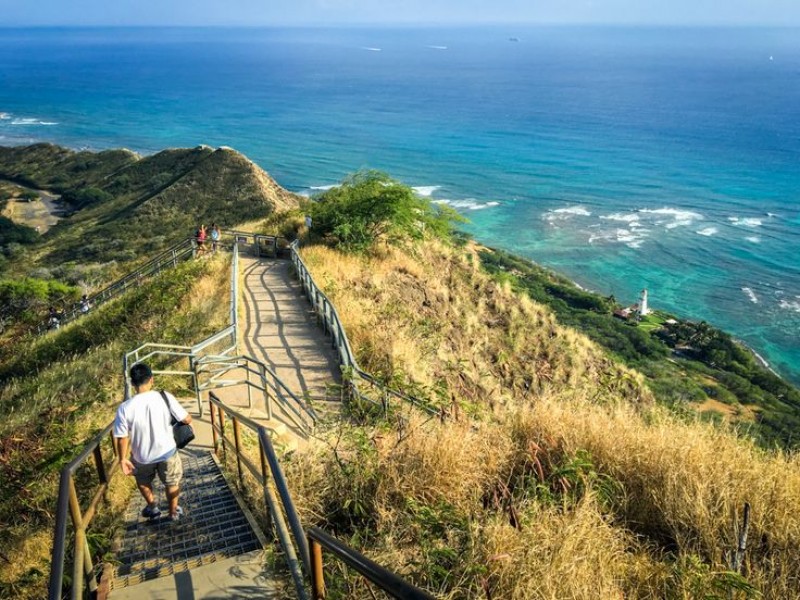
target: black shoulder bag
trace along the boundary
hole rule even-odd
[[[177,420],[171,410],[169,402],[165,391],[162,390],[160,393],[166,404],[171,417],[171,424],[173,427],[173,433],[175,442],[178,449],[182,449],[192,441],[195,437],[194,431],[190,425]]]

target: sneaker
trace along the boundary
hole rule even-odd
[[[170,514],[170,517],[171,521],[177,521],[181,520],[184,514],[183,510],[179,505],[176,510],[176,514]]]
[[[153,520],[159,517],[161,513],[160,508],[156,505],[152,506],[148,505],[142,511],[141,515],[146,518]]]

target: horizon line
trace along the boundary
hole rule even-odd
[[[692,23],[651,22],[537,21],[491,21],[487,22],[465,21],[441,22],[422,22],[356,21],[331,23],[311,22],[303,23],[293,22],[266,24],[241,24],[237,23],[225,24],[209,24],[167,23],[155,24],[133,23],[129,24],[111,23],[98,23],[86,24],[68,23],[32,24],[28,23],[10,24],[0,24],[0,30],[19,29],[57,29],[61,28],[86,29],[244,29],[255,30],[259,29],[296,28],[367,28],[371,27],[386,28],[390,27],[401,28],[433,28],[501,27],[506,26],[515,27],[598,27],[621,28],[725,28],[738,29],[759,28],[792,29],[800,28],[800,22],[791,24],[765,23],[708,23],[704,22]]]

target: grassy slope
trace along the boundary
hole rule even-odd
[[[506,282],[516,290],[549,307],[561,323],[580,330],[628,366],[644,374],[650,387],[661,402],[679,410],[686,410],[688,401],[699,405],[709,400],[716,400],[730,407],[728,412],[741,429],[756,437],[761,444],[789,447],[798,444],[797,433],[800,429],[800,391],[759,364],[751,352],[734,341],[725,333],[705,323],[694,323],[679,320],[675,325],[658,326],[672,315],[651,315],[638,325],[622,321],[612,316],[615,305],[613,301],[579,289],[569,281],[528,261],[503,252],[485,250],[480,253],[483,266],[499,281]],[[676,347],[681,348],[679,355],[671,351]]]
[[[21,148],[0,148],[0,176],[35,187],[53,190],[76,202],[74,214],[61,222],[45,236],[43,246],[33,248],[34,259],[19,263],[28,271],[37,266],[56,267],[66,262],[131,261],[190,235],[200,223],[210,224],[213,220],[225,227],[263,217],[276,210],[297,205],[297,197],[278,186],[268,175],[241,154],[226,148],[171,149],[143,158],[124,150],[96,153],[74,152],[47,143]]]
[[[0,598],[41,598],[46,584],[59,470],[75,454],[92,433],[110,421],[121,394],[120,356],[144,341],[184,344],[192,342],[223,326],[227,315],[228,264],[226,258],[213,261],[186,263],[55,333],[19,344],[15,357],[0,365],[1,378],[6,382],[0,389],[0,411],[4,416],[0,429],[0,477],[4,483],[0,491],[0,520],[4,525],[4,534],[0,542],[0,555],[10,560],[0,560]]]
[[[678,417],[653,402],[642,377],[609,357],[596,343],[558,324],[551,310],[482,272],[475,249],[457,250],[430,245],[416,255],[392,251],[380,258],[362,259],[315,247],[303,250],[315,277],[335,302],[363,365],[412,391],[460,408],[461,423],[414,422],[398,430],[390,423],[371,422],[334,431],[328,441],[297,455],[288,468],[305,516],[347,538],[373,556],[446,597],[539,598],[665,598],[727,597],[732,589],[742,597],[760,592],[767,598],[799,598],[800,468],[797,457],[764,451],[721,427]],[[736,546],[734,522],[747,501],[754,509],[743,579],[727,571],[726,553]],[[332,582],[333,597],[369,597],[364,589],[342,575]]]

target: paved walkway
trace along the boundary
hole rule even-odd
[[[129,506],[116,577],[111,583],[113,599],[146,600],[249,598],[276,598],[277,591],[263,565],[263,536],[224,481],[211,455],[212,439],[207,403],[203,418],[198,417],[196,400],[180,400],[193,415],[196,439],[182,454],[186,476],[181,502],[188,516],[175,527],[168,521],[149,524],[138,515],[145,504],[138,493]],[[290,277],[290,261],[242,257],[239,265],[244,278],[240,311],[243,328],[240,353],[251,355],[273,369],[295,395],[337,409],[339,397],[339,377],[338,360],[329,340],[319,327],[299,284]],[[245,384],[218,389],[215,393],[228,405],[278,432],[281,438],[302,440],[304,434],[279,410],[275,410],[273,421],[267,420],[260,392],[252,389],[250,402]],[[245,378],[243,371],[232,371],[224,378],[238,380]],[[171,553],[174,559],[163,561],[164,553]],[[163,490],[158,490],[159,497],[164,498]]]
[[[264,362],[274,370],[282,381],[299,397],[318,402],[339,401],[339,361],[331,342],[318,324],[309,303],[302,295],[302,285],[290,275],[291,261],[284,260],[243,258],[241,262],[245,277],[245,290],[243,296],[247,323],[244,333],[244,344],[246,352]]]

